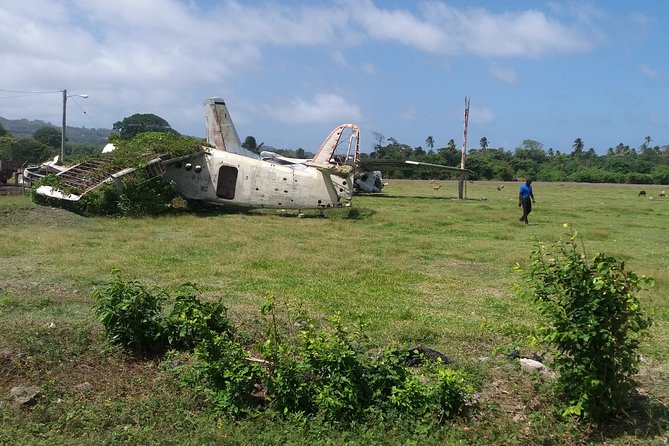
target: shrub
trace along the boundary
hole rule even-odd
[[[181,294],[177,296],[172,310],[167,319],[166,325],[167,341],[171,347],[182,349],[192,349],[202,341],[221,334],[230,334],[232,326],[227,316],[227,309],[220,300],[200,302],[196,294],[197,290],[193,284],[186,284],[181,287]]]
[[[165,344],[165,333],[164,324],[161,316],[162,304],[166,297],[165,293],[159,290],[153,291],[146,288],[137,281],[124,281],[116,271],[116,279],[103,291],[95,290],[93,296],[97,304],[96,313],[97,318],[102,322],[108,338],[114,343],[138,353],[142,354],[155,352],[163,349]]]
[[[205,338],[194,351],[195,363],[192,369],[183,374],[183,381],[192,385],[199,391],[209,398],[220,411],[232,415],[239,415],[257,407],[259,401],[254,395],[256,389],[260,384],[263,373],[258,364],[248,359],[248,354],[241,344],[234,341],[228,334],[221,334]]]
[[[554,364],[558,375],[557,386],[567,403],[563,415],[575,415],[596,420],[601,420],[624,409],[635,387],[634,376],[638,372],[639,356],[638,349],[640,340],[652,322],[642,311],[636,293],[646,285],[652,286],[652,279],[624,270],[624,262],[598,252],[590,263],[576,245],[577,233],[571,230],[549,249],[539,244],[532,253],[525,275],[530,298],[536,303],[541,314],[546,318],[547,324],[541,327],[539,340],[556,349]]]
[[[145,179],[141,174],[139,178],[135,178],[125,181],[123,192],[119,197],[118,208],[123,215],[136,217],[139,216],[154,216],[163,214],[170,210],[171,201],[178,196],[173,183],[162,178],[158,177],[151,179]]]
[[[95,290],[93,296],[97,304],[96,315],[104,326],[107,336],[112,342],[139,354],[161,353],[170,347],[178,349],[191,349],[205,340],[210,340],[219,335],[231,333],[231,325],[227,315],[227,309],[220,300],[203,302],[196,295],[197,290],[193,284],[181,285],[172,310],[166,318],[163,314],[163,303],[169,299],[169,294],[158,287],[148,289],[136,281],[126,281],[121,278],[120,273],[116,271],[116,279],[104,290]]]
[[[434,418],[440,421],[460,414],[468,402],[471,389],[460,372],[446,368],[440,363],[427,365],[419,369],[409,369],[404,361],[407,356],[406,350],[390,349],[373,354],[367,343],[360,323],[350,328],[345,327],[338,316],[332,317],[330,327],[318,330],[313,324],[300,323],[299,332],[279,326],[272,300],[263,306],[267,339],[258,346],[261,358],[254,358],[243,344],[238,341],[221,301],[201,302],[196,295],[197,289],[191,284],[182,285],[169,316],[162,317],[162,305],[170,296],[158,287],[150,290],[135,281],[124,281],[116,271],[116,279],[104,290],[93,293],[97,303],[96,315],[103,324],[110,340],[137,353],[164,353],[168,348],[193,349],[193,363],[181,368],[181,379],[206,396],[222,412],[235,416],[247,413],[267,403],[269,408],[282,415],[316,416],[330,422],[354,422],[372,414],[394,414],[400,417]]]
[[[276,338],[270,336],[261,349],[271,365],[266,376],[266,389],[270,407],[283,414],[300,413],[319,416],[329,421],[346,422],[363,419],[368,414],[386,413],[404,417],[434,417],[440,421],[459,415],[465,408],[472,390],[466,383],[461,372],[445,368],[442,364],[429,364],[420,369],[412,370],[405,366],[406,350],[388,349],[374,355],[364,340],[360,324],[348,330],[342,323],[339,317],[334,316],[329,329],[318,330],[312,325],[305,326],[299,334],[299,343],[294,345],[287,339],[277,342]]]

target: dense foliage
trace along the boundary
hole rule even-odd
[[[96,302],[96,316],[103,325],[110,341],[138,354],[147,354],[164,352],[168,348],[192,348],[203,340],[228,333],[231,325],[227,317],[227,310],[220,300],[216,301],[202,302],[197,295],[198,290],[191,284],[185,284],[180,287],[171,312],[167,316],[163,315],[163,304],[171,296],[159,287],[149,288],[136,281],[125,281],[117,271],[115,280],[104,289],[94,291],[93,296]]]
[[[539,340],[555,349],[554,365],[558,375],[558,387],[566,402],[565,415],[575,415],[602,421],[624,410],[637,386],[633,378],[637,374],[640,359],[639,342],[650,326],[651,320],[642,310],[635,293],[647,285],[653,285],[650,279],[625,270],[624,262],[598,252],[590,262],[576,244],[576,232],[570,231],[566,236],[550,248],[540,245],[532,252],[526,274],[529,296],[537,305],[547,324],[541,328]]]
[[[482,137],[481,148],[468,150],[465,167],[473,172],[469,179],[478,180],[495,180],[508,181],[520,178],[530,178],[543,181],[567,181],[601,183],[669,184],[669,146],[661,146],[650,147],[646,142],[637,150],[626,145],[620,144],[614,148],[609,148],[606,155],[597,155],[593,148],[584,152],[578,138],[571,153],[564,153],[550,149],[546,152],[540,142],[526,139],[521,146],[512,151],[508,151],[503,148],[489,149],[487,139]],[[451,166],[460,166],[461,152],[452,139],[444,148],[426,151],[421,147],[414,148],[390,138],[386,141],[383,136],[379,135],[373,151],[369,156],[376,159],[409,159],[421,162]],[[384,172],[384,177],[405,178],[434,178],[449,175],[437,171],[394,170],[390,172]],[[434,140],[427,139],[429,143],[434,144]]]

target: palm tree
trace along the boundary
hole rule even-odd
[[[573,150],[572,156],[579,156],[582,154],[583,150],[584,144],[581,138],[577,138],[574,142],[572,148],[573,146],[574,152]]]
[[[431,151],[434,147],[434,139],[432,136],[428,136],[425,141],[426,145]]]
[[[644,143],[643,143],[641,148],[643,149],[647,149],[649,146],[652,140],[653,139],[649,136],[646,136],[644,139]]]
[[[485,136],[480,139],[480,146],[482,150],[486,150],[489,146],[489,142],[487,138]]]

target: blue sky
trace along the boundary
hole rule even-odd
[[[669,9],[663,0],[619,1],[383,1],[379,0],[289,1],[121,0],[110,2],[82,0],[25,0],[0,4],[0,117],[38,119],[61,125],[62,90],[90,95],[88,99],[71,97],[67,106],[68,125],[111,128],[113,123],[135,113],[154,113],[166,119],[178,132],[204,137],[203,101],[212,96],[225,98],[241,138],[250,135],[270,146],[315,151],[332,128],[348,121],[361,126],[363,151],[370,151],[376,133],[416,148],[432,135],[438,149],[452,139],[461,146],[464,97],[471,98],[468,148],[478,147],[482,136],[493,146],[513,150],[526,139],[538,140],[547,148],[569,153],[576,137],[601,154],[620,143],[638,148],[649,135],[653,145],[669,145]]]

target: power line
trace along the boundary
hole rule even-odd
[[[55,91],[30,91],[10,90],[0,89],[0,92],[5,93],[12,93],[16,95],[12,96],[0,96],[0,99],[9,99],[25,97],[29,96],[33,96],[49,94],[58,93],[62,92],[61,90]]]
[[[58,93],[62,93],[62,90],[50,91],[26,91],[12,90],[8,90],[0,89],[0,92],[16,93],[33,94],[45,94]]]
[[[75,104],[82,112],[93,124],[96,129],[98,127],[96,123],[81,106],[78,102],[74,97],[72,97],[73,101]]]

